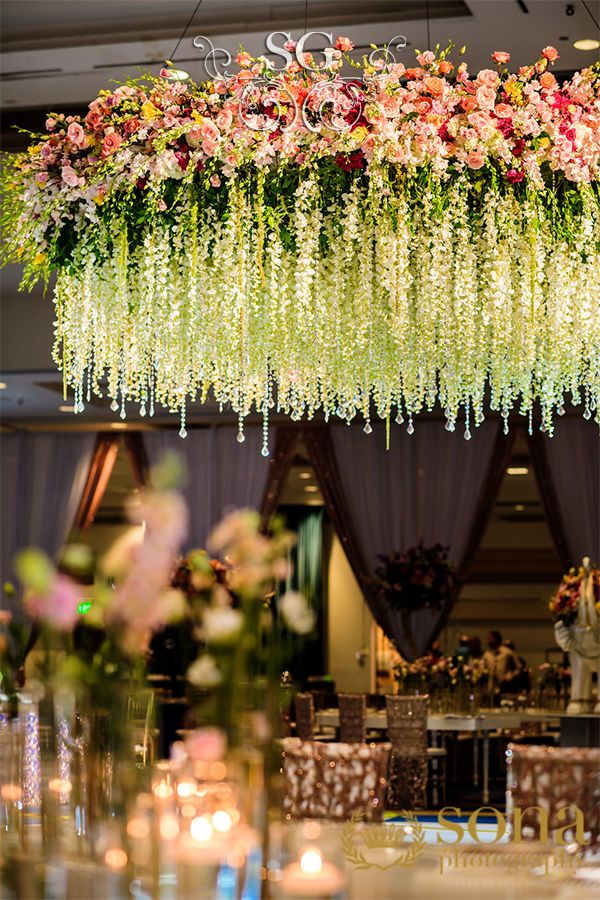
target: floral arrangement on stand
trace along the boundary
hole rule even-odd
[[[576,621],[578,612],[582,586],[587,573],[583,566],[577,568],[572,567],[563,577],[556,593],[549,600],[549,609],[555,621],[570,625]],[[591,580],[594,602],[596,611],[600,616],[600,568],[591,567],[589,573]]]
[[[530,417],[539,404],[542,427],[551,432],[554,415],[562,413],[567,393],[598,417],[600,320],[595,293],[599,279],[600,76],[597,64],[560,83],[550,70],[559,53],[547,46],[533,64],[508,72],[509,53],[493,53],[494,67],[471,74],[465,62],[453,63],[448,50],[418,53],[414,66],[397,62],[388,46],[373,51],[352,80],[341,76],[353,43],[340,36],[321,62],[304,53],[277,71],[265,57],[236,56],[240,71],[197,84],[170,80],[170,69],[102,92],[83,117],[52,114],[27,152],[7,159],[0,186],[6,237],[2,260],[24,264],[24,287],[57,272],[55,359],[75,397],[75,412],[107,381],[115,412],[136,401],[141,415],[153,414],[156,401],[180,413],[185,436],[185,400],[213,392],[218,404],[230,404],[242,420],[254,406],[267,418],[273,404],[296,419],[320,410],[348,421],[362,413],[368,430],[372,403],[379,417],[402,422],[440,402],[450,431],[463,411],[467,437],[484,416],[484,398],[507,419],[513,408]]]
[[[431,712],[465,711],[472,712],[483,704],[489,680],[487,671],[483,657],[476,659],[466,659],[455,654],[438,656],[424,655],[411,663],[401,658],[394,668],[399,693],[409,693],[428,694],[430,698],[430,708]]]
[[[375,578],[369,580],[375,591],[383,597],[390,608],[400,614],[407,643],[414,649],[414,656],[418,656],[411,625],[411,614],[424,609],[440,610],[454,597],[458,588],[459,580],[453,565],[448,559],[447,549],[439,543],[427,548],[421,543],[405,551],[387,555],[379,555],[382,565],[375,569]]]

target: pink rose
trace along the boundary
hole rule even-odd
[[[222,131],[227,131],[231,126],[233,119],[232,111],[228,108],[222,108],[219,112],[216,118],[216,124],[218,128]]]
[[[61,172],[62,181],[67,185],[71,187],[77,187],[79,182],[77,174],[74,169],[70,166],[63,166]]]
[[[103,116],[96,110],[91,110],[86,116],[85,120],[87,125],[92,129],[96,131],[100,129],[102,125],[103,121]]]
[[[296,42],[292,40],[289,40],[284,43],[284,49],[285,49],[289,52],[294,52],[296,48]]]
[[[101,152],[102,158],[106,158],[118,150],[122,142],[122,138],[117,133],[113,132],[106,135],[103,142]]]
[[[476,99],[482,109],[493,109],[494,105],[495,105],[496,93],[494,89],[486,86],[482,86],[477,89],[476,94]]]
[[[467,156],[465,161],[470,168],[475,169],[480,169],[484,165],[485,159],[482,153],[475,151],[471,151]]]
[[[212,187],[216,188],[220,187],[221,183],[221,181],[218,175],[217,174],[213,174],[210,178],[210,183]]]
[[[486,69],[478,71],[477,80],[478,85],[482,85],[488,87],[495,88],[499,81],[499,76],[494,70]]]
[[[157,204],[157,209],[158,207],[159,211],[163,211],[163,212],[167,210],[167,206],[166,202],[162,199],[160,199]]]
[[[494,110],[496,117],[502,119],[511,118],[513,111],[510,105],[505,103],[500,103],[495,105]]]
[[[510,60],[510,53],[503,51],[494,51],[492,54],[492,58],[495,63],[500,64],[507,64]]]
[[[335,43],[335,47],[339,50],[343,52],[348,52],[354,48],[354,44],[348,37],[342,36],[337,36]]]
[[[189,757],[193,760],[209,763],[219,762],[224,757],[227,747],[226,737],[220,729],[210,727],[197,730],[187,737],[185,741],[185,748]]]
[[[247,68],[252,62],[252,57],[245,51],[239,52],[235,58],[236,63],[242,68]]]
[[[54,118],[50,117],[46,119],[46,121],[45,126],[48,131],[52,131],[55,127],[56,125],[56,121]]]
[[[76,147],[82,148],[85,144],[86,140],[85,133],[81,125],[73,121],[68,127],[67,132],[67,137]]]
[[[422,66],[426,66],[430,65],[434,62],[435,56],[433,52],[429,51],[425,51],[417,56],[418,63]]]
[[[24,604],[29,615],[44,622],[59,631],[71,631],[78,619],[78,606],[81,601],[81,589],[67,577],[59,574],[54,580],[47,594],[37,594],[32,591],[26,594],[24,598]]]
[[[542,56],[550,62],[553,62],[560,58],[557,49],[551,46],[547,46],[542,51]]]

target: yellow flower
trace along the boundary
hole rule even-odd
[[[39,252],[41,253],[37,253],[34,259],[34,265],[39,266],[43,264],[45,262],[46,258],[46,254]]]
[[[192,110],[191,115],[191,117],[194,121],[198,123],[202,123],[204,121],[204,117],[196,110]]]
[[[550,145],[550,141],[548,137],[545,137],[541,138],[539,143],[542,148],[546,148]]]
[[[106,200],[107,199],[106,194],[97,194],[94,198],[94,202],[98,205],[99,205],[103,204]]]
[[[151,101],[147,101],[142,105],[141,110],[143,119],[147,121],[159,117],[161,114],[161,112]]]

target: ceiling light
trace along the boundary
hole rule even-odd
[[[299,478],[304,480],[309,479],[312,477],[312,473],[308,471],[302,471],[297,474]]]
[[[508,467],[506,471],[509,476],[524,476],[529,474],[529,469],[525,466],[512,466]]]
[[[74,411],[74,406],[70,405],[62,405],[58,408],[60,412],[67,413],[73,413]]]
[[[517,512],[521,512],[525,510],[525,505],[521,504],[515,504],[514,506],[514,510]]]
[[[318,487],[314,485],[306,485],[304,489],[305,492],[315,493],[318,491]]]
[[[114,422],[110,424],[110,428],[114,430],[127,430],[128,426],[128,423]]]
[[[0,390],[3,390],[7,388],[7,383],[3,382],[0,382]]]
[[[600,41],[596,39],[581,39],[574,42],[573,47],[578,50],[583,51],[590,51],[597,50],[600,46]]]

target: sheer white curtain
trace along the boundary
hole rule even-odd
[[[427,546],[439,543],[449,548],[449,557],[461,572],[476,544],[477,531],[494,501],[500,424],[497,420],[485,421],[467,443],[460,432],[448,433],[440,421],[419,421],[413,435],[392,428],[390,449],[386,450],[384,425],[376,425],[369,436],[358,426],[329,428],[333,457],[329,463],[322,461],[314,440],[308,439],[311,455],[321,481],[334,523],[341,510],[348,522],[341,524],[343,545],[377,620],[386,633],[393,638],[404,655],[412,655],[398,615],[368,587],[368,582],[379,563],[378,555],[402,551],[422,541]],[[413,615],[412,630],[420,653],[426,648],[439,627],[442,614],[426,610]],[[333,496],[324,481],[335,488]]]
[[[0,437],[0,498],[1,550],[0,561],[2,582],[13,579],[13,560],[17,551],[28,546],[40,547],[52,557],[56,557],[72,526],[89,470],[97,437],[91,433],[18,432],[13,434],[3,433]]]
[[[566,417],[555,422],[555,433],[551,438],[539,433],[533,435],[530,440],[532,455],[548,520],[563,563],[567,566],[579,564],[583,556],[589,556],[594,563],[600,564],[600,429],[596,423],[577,417]]]
[[[244,431],[246,440],[241,444],[236,441],[237,426],[211,426],[205,428],[189,429],[186,439],[179,438],[177,431],[145,432],[143,438],[150,465],[157,463],[167,450],[177,452],[183,460],[186,472],[185,494],[189,505],[190,521],[187,548],[204,547],[214,525],[228,512],[234,509],[248,507],[261,510],[269,473],[269,459],[261,456],[262,434],[260,426],[247,426]]]

